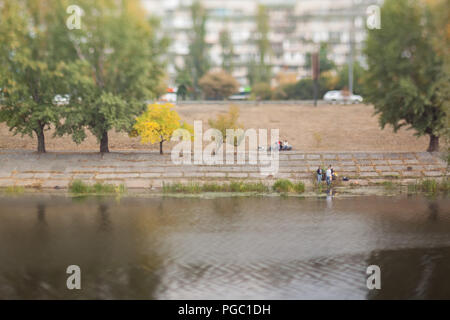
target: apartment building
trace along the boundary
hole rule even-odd
[[[269,60],[276,85],[277,75],[287,74],[289,79],[294,80],[309,76],[311,71],[306,67],[308,54],[318,50],[319,43],[328,43],[328,56],[339,66],[349,63],[350,56],[364,63],[361,51],[366,34],[365,29],[367,7],[374,4],[381,4],[382,0],[244,0],[202,0],[208,14],[206,42],[208,43],[210,61],[213,66],[222,66],[222,50],[219,40],[221,30],[227,30],[230,34],[234,49],[233,63],[234,67],[233,75],[243,86],[247,85],[248,66],[251,61],[257,58],[258,53],[253,36],[256,30],[256,16],[259,3],[265,5],[268,11],[270,28],[271,56]],[[141,0],[149,14],[161,17],[163,32],[171,38],[168,72],[172,80],[175,76],[176,67],[183,67],[185,57],[189,52],[189,31],[191,27],[190,6],[194,0]]]

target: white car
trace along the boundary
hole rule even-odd
[[[162,102],[176,103],[177,101],[177,94],[173,92],[169,92],[160,97],[159,101]]]
[[[329,91],[324,95],[323,99],[328,102],[337,103],[337,102],[346,103],[361,103],[363,102],[363,98],[361,96],[352,94],[346,94],[345,95],[343,91],[336,90],[332,90],[334,91]]]
[[[228,96],[228,100],[240,101],[249,100],[250,94],[251,93],[242,92],[244,93],[240,93],[232,95],[229,98]]]

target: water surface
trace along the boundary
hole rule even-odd
[[[421,299],[450,298],[450,198],[369,196],[337,199],[305,199],[290,197],[229,197],[212,199],[163,197],[77,200],[62,196],[0,197],[0,299],[250,299]],[[82,268],[82,291],[69,291],[66,286],[66,267],[75,264]],[[366,286],[366,268],[370,265],[380,265],[382,290],[368,290]]]

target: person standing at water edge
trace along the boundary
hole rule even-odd
[[[326,181],[328,186],[331,185],[332,179],[332,168],[330,164],[326,172]]]
[[[318,166],[317,173],[317,183],[320,184],[322,180],[322,169],[319,167]]]

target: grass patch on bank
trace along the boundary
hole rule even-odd
[[[122,194],[126,192],[126,187],[122,184],[118,186],[110,184],[105,184],[97,182],[93,185],[87,184],[80,180],[74,180],[69,186],[69,192],[73,194]]]
[[[3,191],[7,194],[10,195],[23,194],[25,192],[25,188],[22,186],[9,186]]]
[[[287,179],[278,179],[274,184],[272,188],[275,192],[282,193],[287,193],[292,192],[301,193],[305,192],[305,184],[302,182],[294,183],[291,181]]]
[[[163,193],[187,193],[192,194],[206,192],[232,192],[237,193],[256,192],[261,193],[268,192],[269,188],[261,182],[256,183],[234,182],[223,184],[211,183],[207,183],[203,184],[197,183],[187,183],[189,184],[174,183],[168,184],[164,183],[162,189]]]
[[[254,183],[240,182],[232,182],[223,184],[213,183],[206,183],[202,184],[198,183],[190,183],[186,184],[178,183],[171,183],[169,184],[163,183],[162,191],[167,194],[172,193],[196,194],[209,192],[210,193],[228,193],[226,192],[235,193],[248,193],[252,192],[261,193],[271,193],[271,188],[261,182]],[[281,193],[301,193],[305,192],[305,186],[303,182],[294,183],[289,180],[281,179],[276,181],[272,189],[274,191]]]
[[[416,193],[423,192],[431,194],[443,193],[447,193],[450,192],[450,179],[446,179],[440,182],[433,179],[427,179],[418,181],[414,184],[408,185],[408,192],[411,193]]]
[[[394,190],[397,186],[398,188],[398,184],[395,183],[391,181],[385,181],[382,183],[382,187],[383,186],[385,190],[390,191]]]

